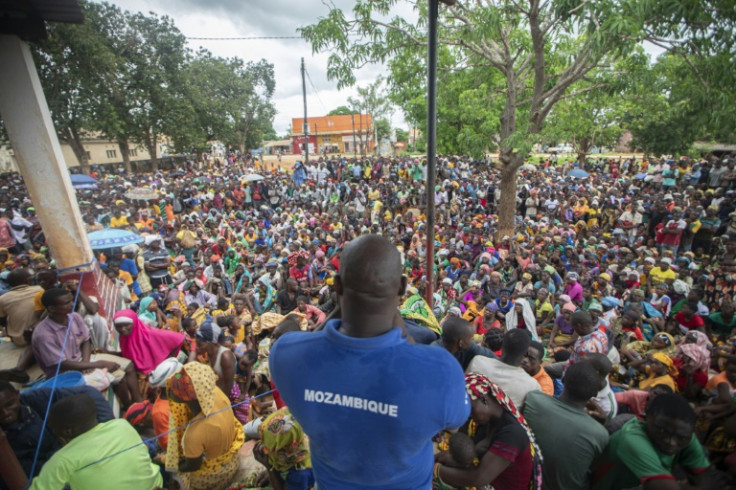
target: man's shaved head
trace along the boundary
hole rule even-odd
[[[382,236],[370,234],[362,236],[349,242],[345,247],[341,256],[340,265],[341,270],[340,275],[343,288],[366,294],[375,297],[399,297],[401,286],[402,269],[400,255],[395,246]]]
[[[342,329],[349,335],[360,337],[368,337],[382,334],[399,324],[397,322],[399,297],[403,294],[406,282],[402,275],[402,268],[399,251],[388,240],[381,236],[373,234],[367,234],[353,240],[346,245],[340,258],[340,273],[335,280],[335,289],[339,298],[343,322]]]

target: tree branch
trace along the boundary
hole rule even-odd
[[[540,119],[540,110],[543,100],[543,96],[546,78],[545,55],[545,41],[543,32],[540,28],[539,17],[539,0],[530,0],[529,25],[532,40],[533,50],[534,81],[530,112],[531,119],[534,126],[540,130],[543,119]]]

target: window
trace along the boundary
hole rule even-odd
[[[116,158],[117,154],[116,150],[107,150],[106,152],[107,158]]]
[[[129,152],[129,156],[133,157],[137,156],[137,149],[130,149]]]

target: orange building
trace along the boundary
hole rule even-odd
[[[307,118],[307,129],[310,154],[322,153],[325,149],[330,153],[360,153],[363,146],[365,153],[372,152],[374,145],[374,129],[372,123],[372,118],[370,114],[355,114],[351,115],[342,115],[311,117]],[[296,154],[302,153],[305,142],[303,124],[305,118],[292,118],[292,151]]]

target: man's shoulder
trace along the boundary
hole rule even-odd
[[[525,407],[528,408],[538,405],[546,406],[549,405],[551,406],[557,403],[561,403],[557,399],[540,391],[528,393],[525,403]]]
[[[35,339],[37,335],[41,335],[54,329],[57,324],[48,316],[42,320],[34,327],[32,339]]]
[[[469,364],[466,372],[473,372],[477,370],[479,372],[487,370],[499,369],[503,369],[503,364],[500,360],[488,357],[481,355],[475,355]]]
[[[6,303],[13,300],[27,296],[31,297],[35,296],[39,292],[45,291],[40,286],[34,285],[25,285],[17,287],[11,289],[4,294],[0,296],[0,303]]]
[[[610,446],[612,451],[618,455],[628,456],[632,453],[653,452],[657,452],[646,432],[646,427],[645,422],[637,419],[632,419],[610,437]]]
[[[303,331],[288,332],[279,338],[277,342],[275,342],[270,351],[270,357],[282,350],[287,349],[292,349],[311,348],[314,344],[318,344],[325,341],[324,331],[322,330],[315,332],[301,332]]]
[[[398,355],[412,358],[413,362],[427,361],[428,365],[422,367],[428,369],[436,369],[439,371],[446,372],[448,368],[453,369],[457,368],[461,373],[462,370],[456,358],[443,347],[434,343],[430,345],[418,344],[412,344],[405,342],[399,345]]]

